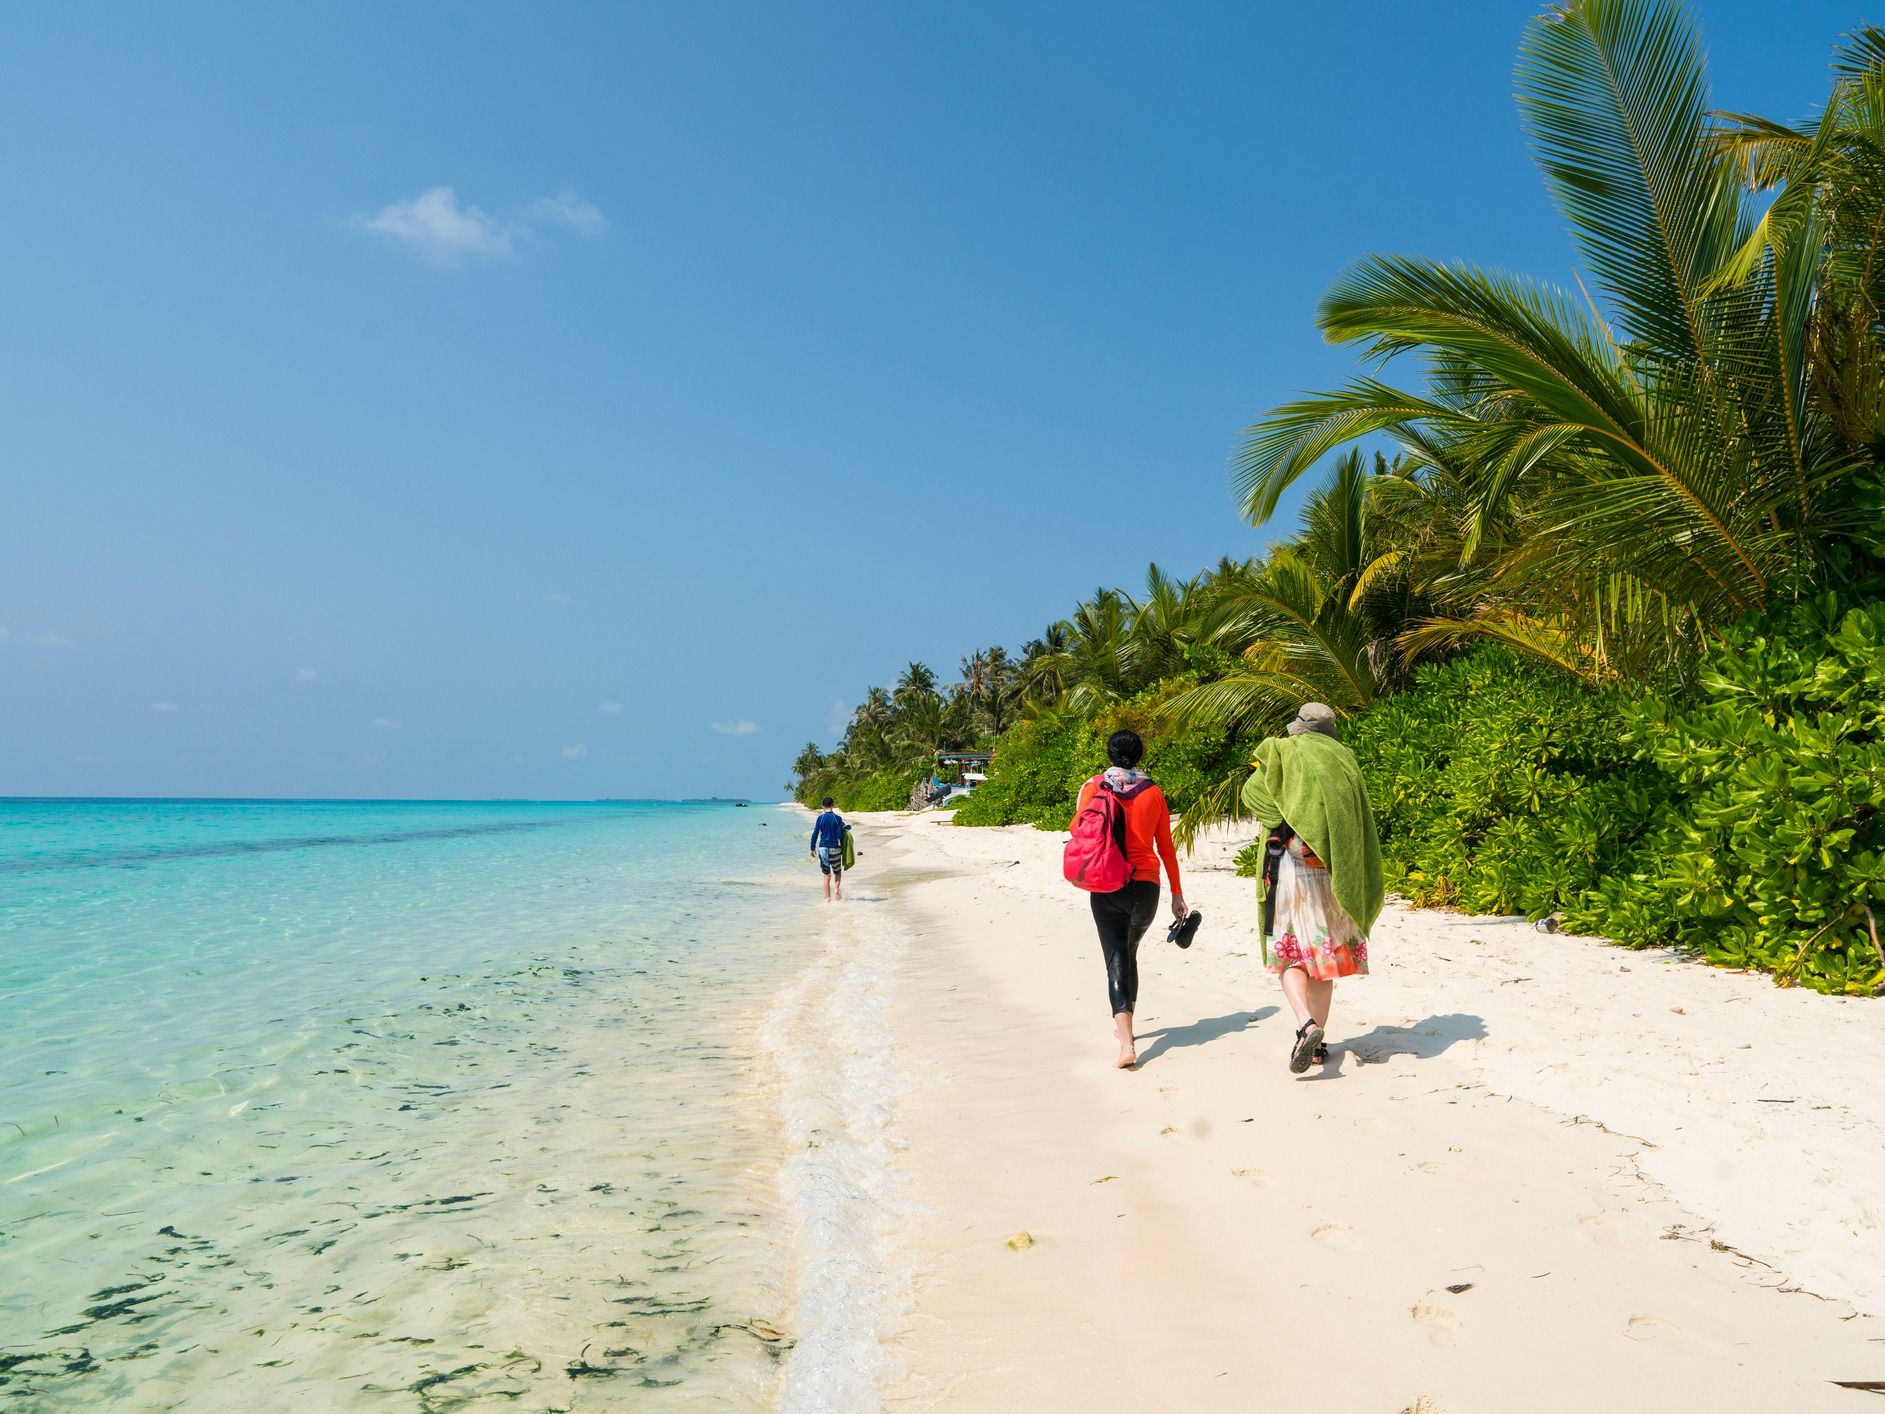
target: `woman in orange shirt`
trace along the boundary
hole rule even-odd
[[[1117,1066],[1123,1070],[1136,1064],[1132,1023],[1138,989],[1137,949],[1157,913],[1159,900],[1161,860],[1172,889],[1172,912],[1182,922],[1189,914],[1182,895],[1178,863],[1172,840],[1169,809],[1162,792],[1138,766],[1145,746],[1135,731],[1120,730],[1106,743],[1110,768],[1084,785],[1075,812],[1076,818],[1102,784],[1119,796],[1126,823],[1126,853],[1131,869],[1130,882],[1115,892],[1089,895],[1104,958],[1118,1049]]]

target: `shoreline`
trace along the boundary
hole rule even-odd
[[[913,1088],[899,1105],[908,1196],[925,1216],[905,1233],[914,1266],[913,1305],[887,1352],[907,1373],[883,1392],[897,1410],[1076,1409],[1125,1398],[1160,1409],[1314,1407],[1435,1413],[1612,1407],[1864,1409],[1864,1398],[1832,1381],[1885,1379],[1885,1227],[1871,1176],[1885,1144],[1885,1069],[1864,1004],[1776,989],[1768,982],[1506,922],[1392,905],[1375,932],[1375,976],[1338,988],[1328,1071],[1290,1077],[1280,993],[1258,964],[1248,883],[1229,872],[1236,841],[1212,835],[1185,864],[1186,896],[1207,918],[1189,954],[1165,946],[1160,926],[1143,943],[1139,1069],[1113,1072],[1100,967],[1084,902],[1057,875],[1058,836],[1025,828],[957,829],[946,815],[854,816],[864,860],[909,940],[891,967],[889,1021]],[[1034,1245],[1017,1253],[1006,1240],[1025,1229]]]

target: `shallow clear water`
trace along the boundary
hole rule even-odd
[[[770,1407],[791,1345],[795,1279],[778,1185],[782,1149],[774,1072],[754,1029],[809,963],[818,920],[795,815],[720,805],[0,801],[0,1395],[37,1408],[451,1408],[467,1405],[734,1409]]]

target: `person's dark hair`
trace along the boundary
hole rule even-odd
[[[1111,764],[1126,769],[1131,769],[1137,766],[1144,754],[1144,743],[1137,733],[1128,729],[1123,729],[1112,734],[1107,743],[1107,755]]]
[[[821,799],[821,807],[828,809],[832,808],[834,804],[834,797],[827,795]]]

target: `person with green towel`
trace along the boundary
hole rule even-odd
[[[1288,1064],[1297,1075],[1329,1057],[1324,1041],[1336,979],[1368,974],[1368,933],[1379,916],[1385,894],[1379,840],[1360,769],[1352,752],[1339,742],[1335,712],[1325,704],[1304,704],[1281,737],[1261,741],[1241,797],[1245,809],[1268,833],[1259,884],[1265,966],[1277,975],[1298,1023]]]

